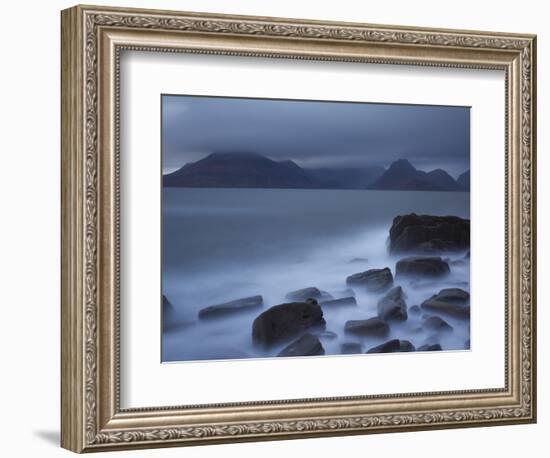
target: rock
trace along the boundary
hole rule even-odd
[[[380,345],[373,347],[366,352],[369,353],[385,353],[406,352],[410,352],[415,351],[415,349],[411,342],[406,340],[392,339]]]
[[[323,332],[314,333],[312,334],[319,338],[330,339],[335,339],[339,336],[334,332],[330,331],[321,331]]]
[[[411,314],[415,314],[416,315],[420,314],[421,310],[419,306],[417,305],[412,305],[408,310]]]
[[[437,316],[429,316],[423,320],[423,327],[427,330],[431,331],[444,332],[448,332],[453,330],[453,327],[446,322],[446,321],[441,318]]]
[[[251,310],[252,309],[260,307],[263,305],[263,298],[261,295],[257,295],[219,304],[209,306],[200,310],[198,314],[199,319],[203,319],[216,318],[221,316],[234,314]]]
[[[377,307],[378,317],[384,320],[394,320],[403,321],[408,319],[406,302],[404,300],[404,294],[400,285],[393,288],[378,302]]]
[[[350,320],[345,323],[344,331],[348,333],[363,336],[375,336],[382,337],[386,336],[389,332],[389,326],[386,322],[381,319],[377,317],[374,317],[369,319],[363,320]]]
[[[442,351],[442,348],[440,344],[424,344],[417,349],[417,351]]]
[[[351,286],[359,286],[363,287],[370,292],[383,292],[390,288],[393,284],[393,276],[390,269],[386,267],[383,269],[372,269],[362,272],[357,273],[347,277],[346,283]]]
[[[342,343],[340,348],[341,350],[341,354],[361,354],[362,352],[362,346],[360,343],[354,342],[344,342],[346,343]]]
[[[323,307],[333,307],[352,306],[356,306],[357,304],[356,298],[352,296],[350,297],[345,297],[343,298],[324,301],[321,301],[320,304]]]
[[[292,302],[273,306],[262,313],[254,320],[252,330],[252,335],[254,343],[266,346],[281,342],[287,339],[294,337],[307,329],[314,328],[325,329],[325,322],[321,308],[317,303],[297,302]]]
[[[310,333],[306,333],[283,349],[278,355],[279,357],[298,356],[309,356],[324,355],[325,351],[319,339]]]
[[[463,318],[468,319],[470,316],[470,297],[469,293],[459,288],[450,288],[442,290],[437,294],[428,299],[421,304],[421,308],[424,310],[445,314],[458,318]]]
[[[401,215],[394,218],[393,223],[390,229],[390,252],[422,252],[445,251],[461,251],[469,248],[470,242],[470,220],[461,218],[454,216],[443,216],[419,215],[412,213],[413,214]]]
[[[331,301],[332,297],[328,292],[322,291],[315,287],[308,287],[293,291],[286,294],[285,299],[290,301],[297,302],[303,302],[309,299],[314,299],[318,300],[318,301],[322,299]]]
[[[349,263],[367,263],[368,261],[368,259],[366,258],[357,257],[350,260]]]
[[[404,276],[415,277],[429,277],[436,278],[445,276],[450,273],[449,265],[440,257],[426,257],[412,256],[414,257],[409,257],[399,260],[396,265],[396,277]]]
[[[166,331],[175,326],[177,321],[176,312],[174,307],[165,295],[162,295],[162,328]]]
[[[355,293],[353,289],[349,288],[346,288],[345,290],[334,292],[334,297],[336,298],[355,297]]]

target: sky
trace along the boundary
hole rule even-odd
[[[292,160],[304,168],[336,167],[341,168],[376,166],[388,167],[392,161],[402,158],[408,159],[417,169],[427,171],[440,167],[456,177],[470,168],[470,107],[306,101],[168,95],[162,95],[162,149],[163,173],[171,172],[190,162],[195,162],[212,153],[237,152],[255,152],[276,160]]]

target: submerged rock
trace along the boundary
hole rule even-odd
[[[400,285],[391,289],[377,304],[377,309],[378,317],[384,320],[395,320],[402,321],[407,320],[408,316],[406,303],[404,299],[405,296]]]
[[[346,343],[342,343],[340,348],[341,350],[341,354],[361,354],[362,352],[362,346],[360,343],[356,342],[344,342]]]
[[[268,346],[296,336],[306,330],[312,328],[325,329],[325,322],[321,308],[316,302],[292,302],[273,306],[262,313],[254,320],[252,328],[252,336],[254,343]]]
[[[348,333],[357,335],[362,336],[375,336],[382,337],[386,336],[389,332],[389,325],[383,320],[377,317],[374,317],[369,319],[363,320],[350,320],[345,323],[344,331]]]
[[[453,331],[453,327],[440,317],[436,316],[429,316],[423,320],[422,324],[424,328],[430,331],[445,332]]]
[[[312,333],[312,334],[317,337],[323,339],[336,339],[338,336],[335,332],[331,331],[320,331],[322,332]]]
[[[383,353],[406,352],[411,352],[415,351],[415,348],[410,341],[406,340],[392,339],[380,345],[373,347],[366,352],[369,353]]]
[[[421,310],[419,306],[417,305],[412,305],[408,310],[411,314],[415,314],[416,315],[420,314]]]
[[[310,333],[306,333],[283,349],[278,355],[279,357],[298,356],[309,356],[324,355],[325,351],[319,339]]]
[[[390,288],[393,284],[393,276],[390,269],[386,267],[382,269],[372,269],[362,272],[357,273],[347,277],[346,283],[351,286],[358,286],[363,287],[370,292],[383,292]]]
[[[442,351],[442,348],[440,344],[424,344],[417,349],[417,351]]]
[[[438,251],[460,251],[468,249],[470,244],[470,220],[461,218],[454,216],[444,216],[418,215],[414,213],[410,214],[397,216],[393,221],[390,231],[390,252],[425,252],[423,253]]]
[[[332,296],[328,293],[320,290],[316,287],[309,287],[293,291],[286,294],[285,299],[288,300],[298,302],[303,302],[308,299],[323,300],[331,300]]]
[[[229,315],[251,310],[252,309],[260,307],[263,305],[263,298],[260,294],[255,296],[247,297],[224,303],[209,306],[200,310],[197,316],[201,319],[216,318],[222,316]]]
[[[349,262],[350,263],[367,263],[368,261],[368,259],[367,258],[357,257],[356,258],[352,258]]]
[[[446,276],[450,273],[449,265],[440,257],[424,257],[415,256],[404,258],[398,261],[396,265],[396,277],[404,276],[415,277],[430,277],[434,278]]]
[[[324,301],[320,301],[320,305],[324,307],[335,307],[352,306],[356,306],[357,304],[355,297],[351,296],[349,297],[345,297],[337,299],[330,300]]]
[[[444,314],[458,318],[468,319],[470,316],[470,297],[469,293],[459,288],[449,288],[442,290],[437,294],[428,299],[421,304],[421,309]]]

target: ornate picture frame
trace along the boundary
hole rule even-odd
[[[62,254],[61,355],[62,367],[61,446],[76,452],[84,452],[260,440],[266,440],[525,423],[536,422],[536,37],[532,35],[390,26],[86,6],[78,6],[62,11]],[[505,71],[505,187],[503,191],[506,208],[505,234],[505,388],[499,389],[351,396],[274,401],[124,409],[120,405],[119,192],[120,55],[124,50],[254,57],[495,70]]]

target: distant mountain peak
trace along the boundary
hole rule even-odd
[[[393,162],[389,167],[369,188],[381,190],[413,190],[436,191],[458,191],[462,189],[452,177],[444,169],[436,169],[427,173],[417,169],[406,159],[400,159]]]

